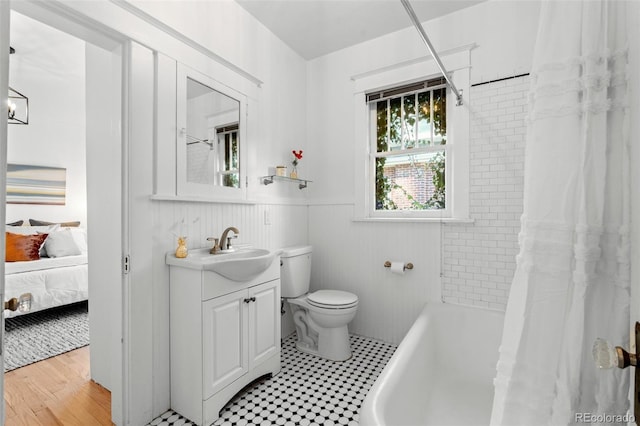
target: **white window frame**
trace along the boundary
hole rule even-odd
[[[388,158],[402,155],[430,153],[445,151],[445,182],[448,183],[450,178],[450,162],[449,149],[450,143],[448,137],[445,145],[433,145],[421,148],[413,148],[409,150],[391,151],[383,153],[377,151],[377,127],[376,122],[377,118],[377,114],[373,105],[380,101],[376,100],[367,104],[369,111],[369,155],[370,159],[369,170],[375,171],[376,167],[376,159],[384,157]],[[376,189],[375,172],[370,175],[369,200],[370,198],[370,214],[372,218],[401,217],[435,217],[437,218],[450,216],[450,205],[448,185],[445,186],[445,209],[413,210],[380,210],[376,209],[376,201],[375,197]],[[433,126],[433,91],[448,87],[444,84],[435,86],[416,91],[412,93],[425,92],[430,92],[431,108],[431,126]],[[447,89],[446,116],[448,121],[448,114],[452,104],[450,96],[454,95]],[[411,93],[400,93],[392,98],[409,95]],[[404,115],[404,102],[401,107]],[[437,79],[438,75],[433,78]]]
[[[445,176],[447,196],[445,209],[431,210],[397,210],[381,211],[375,209],[375,159],[376,146],[371,141],[370,105],[366,101],[366,93],[387,89],[439,77],[439,70],[431,57],[425,57],[392,66],[366,72],[352,77],[354,84],[355,163],[355,195],[356,200],[354,220],[367,221],[469,221],[469,88],[470,52],[474,45],[470,45],[439,54],[441,59],[457,87],[463,92],[463,105],[456,107],[455,96],[450,89],[447,93],[447,147]]]
[[[216,183],[219,185],[223,185],[224,176],[229,175],[238,174],[238,179],[240,179],[240,171],[241,163],[239,168],[224,170],[226,156],[230,154],[224,149],[225,157],[220,155],[223,151],[222,145],[224,145],[224,136],[235,134],[239,146],[239,126],[234,123],[230,123],[229,125],[225,125],[217,126],[214,131],[217,147],[216,147],[219,160],[217,167],[217,174]],[[224,129],[231,126],[233,129]],[[220,132],[219,129],[223,129]]]

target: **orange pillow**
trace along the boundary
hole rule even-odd
[[[41,247],[48,235],[48,234],[27,235],[23,235],[6,232],[6,262],[26,261],[39,260],[40,258],[39,252]]]

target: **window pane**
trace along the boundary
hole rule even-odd
[[[239,188],[239,173],[237,173],[239,166],[239,148],[238,131],[232,131],[217,134],[222,142],[221,153],[220,151],[221,163],[220,177],[222,186],[229,187]]]
[[[383,158],[376,158],[376,210],[429,210],[445,208],[445,151],[431,152],[414,155],[400,155]]]
[[[238,136],[237,132],[232,132],[231,135],[231,156],[232,160],[231,162],[231,166],[233,170],[237,170],[238,168],[238,140],[237,136]]]
[[[402,149],[402,98],[398,97],[389,100],[390,108],[390,117],[389,140],[389,151],[397,150]]]
[[[223,186],[228,187],[239,188],[239,174],[235,173],[231,173],[233,174],[227,174],[223,175]]]
[[[388,136],[387,132],[388,128],[388,115],[387,100],[376,103],[376,111],[377,119],[376,117],[377,139],[377,152],[386,152],[388,149]]]
[[[430,106],[431,99],[430,92],[418,93],[418,146],[423,147],[432,145],[432,136],[431,113],[431,104]]]
[[[433,122],[434,120],[434,144],[438,145],[442,145],[446,144],[446,88],[434,90]]]
[[[223,136],[225,137],[224,152],[224,166],[223,170],[225,171],[229,171],[230,169],[231,152],[230,147],[231,142],[229,133],[227,133]]]
[[[416,144],[416,124],[415,101],[415,95],[411,94],[403,98],[404,108],[403,135],[404,145],[404,149],[414,148]]]
[[[386,158],[376,158],[376,185],[375,189],[376,203],[376,210],[395,210],[397,207],[390,197],[392,187],[391,180],[393,176],[389,176],[385,166]]]
[[[222,135],[224,143],[223,144],[223,151],[220,153],[223,159],[223,163],[222,170],[227,171],[237,170],[239,165],[238,148],[239,150],[238,131],[234,131],[232,132],[227,132]]]

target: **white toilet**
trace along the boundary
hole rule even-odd
[[[282,249],[281,260],[281,295],[288,301],[291,308],[298,339],[296,346],[301,351],[313,354],[334,361],[343,361],[351,358],[351,351],[347,325],[354,317],[357,311],[358,297],[352,293],[335,290],[320,290],[309,294],[312,246],[295,246]]]

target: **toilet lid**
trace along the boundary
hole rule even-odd
[[[358,297],[351,293],[343,291],[333,290],[320,290],[308,295],[308,302],[317,306],[321,305],[333,307],[341,306],[342,307],[346,307],[349,305],[353,305],[358,302]]]

